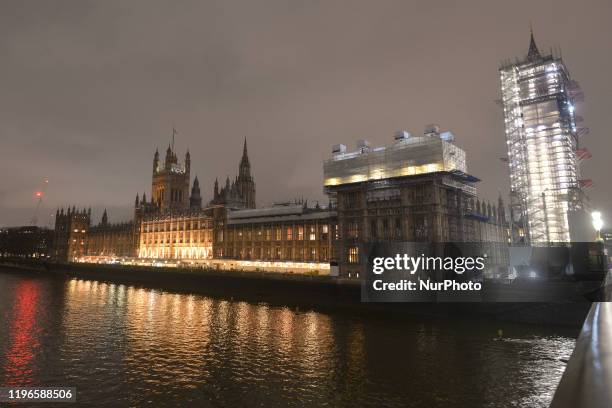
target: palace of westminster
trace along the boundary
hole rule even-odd
[[[540,53],[532,33],[526,57],[503,63],[499,70],[511,185],[510,210],[507,218],[501,196],[496,206],[478,199],[475,185],[479,180],[468,172],[465,152],[456,145],[453,134],[433,125],[426,126],[423,133],[413,135],[406,131],[395,132],[391,145],[373,148],[366,140],[359,141],[354,152],[342,144],[333,146],[331,157],[323,162],[323,188],[329,199],[328,206],[310,206],[303,202],[285,203],[263,208],[256,207],[256,190],[245,141],[237,177],[221,186],[215,181],[212,201],[203,206],[197,176],[191,185],[189,151],[181,164],[171,143],[162,164],[157,150],[153,159],[151,198],[136,196],[133,221],[121,224],[109,224],[106,211],[97,225],[92,225],[90,210],[58,209],[51,254],[57,261],[104,262],[128,262],[144,264],[188,264],[208,268],[317,273],[356,279],[364,271],[370,249],[382,248],[381,243],[413,243],[430,248],[451,248],[456,244],[471,243],[476,250],[489,256],[490,272],[500,271],[508,260],[508,244],[543,246],[553,243],[588,242],[592,240],[586,195],[583,190],[591,181],[580,179],[579,162],[591,154],[577,143],[584,130],[576,125],[575,104],[581,100],[581,92],[570,76],[560,56]]]
[[[392,146],[372,148],[367,141],[359,141],[356,151],[348,153],[345,145],[334,145],[331,158],[324,162],[324,189],[329,198],[328,206],[310,205],[305,202],[280,203],[263,209],[256,206],[256,188],[245,140],[236,178],[232,182],[228,177],[222,187],[215,181],[212,200],[203,206],[198,178],[190,179],[191,156],[188,150],[181,163],[172,144],[168,146],[163,163],[157,150],[153,156],[151,196],[135,196],[133,221],[117,224],[109,223],[106,209],[98,225],[92,224],[91,210],[59,209],[56,214],[54,244],[50,255],[58,261],[103,262],[117,261],[154,264],[181,264],[223,269],[262,270],[339,275],[343,277],[358,277],[364,260],[359,258],[364,244],[385,241],[444,243],[449,242],[476,242],[485,246],[494,243],[508,243],[503,201],[496,205],[486,204],[477,198],[475,184],[479,179],[467,173],[465,152],[454,144],[454,136],[449,132],[440,132],[438,125],[430,125],[422,135],[414,136],[405,131],[396,132]],[[491,255],[501,263],[505,256],[497,246]]]

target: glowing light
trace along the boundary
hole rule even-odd
[[[598,232],[600,232],[603,227],[603,221],[601,212],[597,211],[595,211],[591,213],[592,218],[592,222],[594,229]]]

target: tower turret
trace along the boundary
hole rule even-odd
[[[159,172],[159,153],[157,147],[156,150],[154,154],[153,167],[153,173],[156,173],[158,170]]]
[[[201,207],[202,199],[201,199],[199,183],[197,175],[196,176],[194,180],[193,185],[193,186],[191,190],[190,203],[190,208],[193,209],[200,209]]]
[[[243,147],[243,154],[240,162],[238,176],[236,180],[236,187],[245,207],[248,208],[255,208],[255,185],[254,180],[251,174],[251,168],[248,153],[246,136],[245,136]]]
[[[165,164],[164,168],[169,171],[173,162],[173,153],[170,144],[169,144],[167,149],[166,152],[165,160]]]
[[[100,225],[103,226],[109,225],[108,224],[108,217],[106,208],[105,208],[102,216]]]
[[[251,179],[250,164],[248,156],[247,143],[246,137],[244,140],[243,150],[243,154],[239,165],[239,169],[238,178],[245,180]]]

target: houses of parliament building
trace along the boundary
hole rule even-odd
[[[267,270],[299,273],[303,272],[338,275],[349,278],[358,277],[363,267],[363,245],[378,241],[439,242],[480,242],[500,265],[504,262],[503,244],[508,243],[504,204],[500,199],[497,206],[482,202],[477,198],[475,184],[479,179],[467,173],[465,152],[455,145],[453,135],[430,126],[422,135],[412,136],[406,131],[395,133],[393,145],[374,149],[365,141],[360,141],[355,152],[347,152],[344,145],[334,146],[331,158],[324,163],[324,189],[329,198],[329,206],[311,205],[304,201],[281,203],[263,208],[256,207],[256,188],[245,139],[237,175],[233,181],[227,178],[221,186],[215,181],[210,202],[203,206],[198,176],[191,181],[191,157],[188,150],[181,163],[171,142],[162,163],[158,150],[153,156],[151,195],[136,195],[133,220],[119,224],[110,224],[106,210],[98,224],[92,224],[91,210],[71,208],[57,210],[55,223],[54,244],[51,255],[58,262],[110,262],[117,261],[151,264],[190,264],[219,269]],[[492,243],[502,244],[491,248]]]

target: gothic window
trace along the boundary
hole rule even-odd
[[[395,238],[397,239],[401,239],[402,237],[401,224],[401,220],[400,218],[396,218],[395,221]]]
[[[310,241],[314,241],[316,238],[315,227],[316,226],[313,225],[309,226],[309,239]]]
[[[427,219],[425,215],[416,215],[414,218],[414,232],[415,240],[419,241],[423,241],[427,240],[429,235]]]
[[[347,224],[347,238],[351,239],[355,239],[359,238],[359,225],[357,221],[349,221]]]

